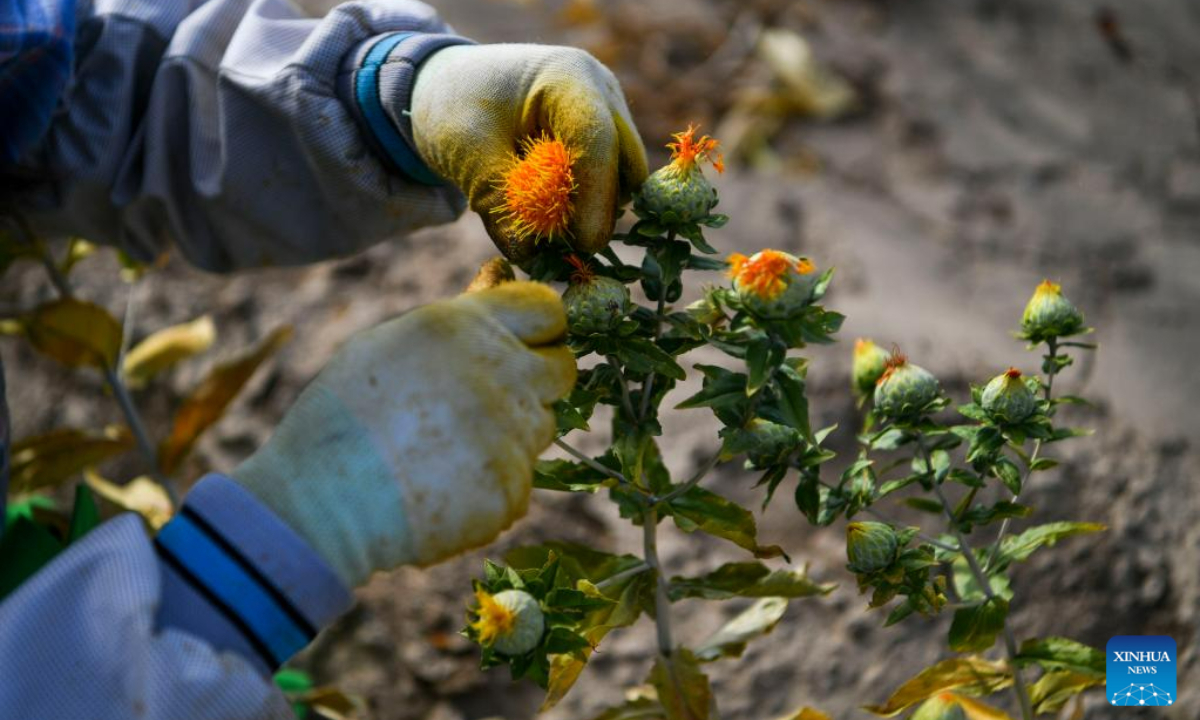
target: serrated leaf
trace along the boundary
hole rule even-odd
[[[86,484],[99,496],[112,503],[123,510],[135,512],[140,515],[151,529],[156,531],[166,524],[175,513],[170,499],[163,487],[148,477],[139,477],[120,486],[105,479],[89,467],[84,473]]]
[[[1040,547],[1053,545],[1060,540],[1074,535],[1098,532],[1106,530],[1107,526],[1098,523],[1076,522],[1056,522],[1030,528],[1017,535],[1003,538],[1000,555],[1004,564],[1026,560]]]
[[[22,439],[11,446],[11,492],[22,493],[56,486],[75,477],[89,467],[131,450],[134,446],[134,439],[125,427],[107,429],[103,434],[77,429],[61,429],[42,435]]]
[[[780,367],[773,380],[779,392],[778,407],[782,418],[785,423],[799,431],[810,442],[815,443],[810,424],[805,379],[803,374],[790,366],[786,364]]]
[[[1009,604],[1004,598],[995,597],[976,604],[956,609],[949,633],[949,648],[957,652],[981,652],[990,649],[994,644],[999,633],[1003,631],[1007,616]]]
[[[709,662],[725,657],[736,658],[741,657],[749,641],[771,632],[783,617],[788,605],[787,599],[780,597],[766,597],[757,601],[725,624],[697,646],[694,650],[695,657],[701,662]]]
[[[122,325],[104,308],[92,303],[72,298],[62,298],[39,306],[23,319],[22,324],[25,335],[37,350],[69,367],[91,367],[102,369],[115,367],[122,343]]]
[[[761,546],[756,542],[757,528],[751,512],[724,497],[696,485],[686,492],[668,503],[671,514],[679,528],[686,532],[703,531],[708,534],[728,540],[749,551],[759,558],[786,556],[778,545]]]
[[[925,669],[899,687],[883,704],[863,706],[866,711],[884,717],[892,717],[910,707],[946,690],[961,688],[972,694],[987,695],[1011,685],[1013,681],[1006,662],[988,660],[974,656],[949,658]]]
[[[159,447],[159,460],[162,471],[169,475],[175,471],[190,452],[202,433],[219,420],[232,402],[260,365],[290,339],[292,332],[291,326],[283,326],[275,330],[254,349],[241,357],[215,366],[200,384],[183,402],[176,412],[170,434]]]
[[[713,700],[708,679],[702,671],[694,655],[685,648],[677,648],[669,658],[658,657],[647,681],[657,690],[660,702],[669,720],[708,720]]]
[[[688,597],[721,600],[737,597],[773,597],[796,598],[829,594],[836,586],[832,584],[822,584],[808,577],[806,568],[799,570],[772,570],[761,563],[753,562],[725,563],[706,575],[692,578],[677,576],[672,578],[668,590],[669,597],[673,601]]]
[[[139,387],[155,375],[183,360],[208,350],[215,340],[216,330],[211,316],[205,315],[193,321],[165,328],[150,335],[131,349],[122,360],[122,373],[132,387]]]
[[[1103,679],[1106,673],[1106,660],[1103,652],[1064,636],[1025,640],[1022,644],[1016,658],[1017,664],[1024,667],[1035,663],[1048,671],[1064,670],[1083,675]]]

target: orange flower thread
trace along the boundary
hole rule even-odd
[[[570,277],[572,284],[584,284],[592,282],[595,278],[595,272],[587,262],[575,254],[570,254],[565,258],[567,262],[575,268]]]
[[[1014,367],[1010,367],[1005,373],[1006,377],[1012,380],[1018,379],[1022,377],[1022,374],[1020,370]]]
[[[893,346],[891,355],[885,362],[885,369],[876,382],[877,385],[882,383],[892,375],[895,370],[902,367],[907,364],[907,356],[902,353],[898,346]]]
[[[723,156],[716,151],[719,145],[719,141],[706,135],[696,138],[695,133],[699,129],[698,125],[689,124],[687,130],[673,134],[675,141],[665,146],[672,151],[672,165],[682,172],[689,171],[701,161],[709,161],[718,172],[723,174],[724,168]]]
[[[543,134],[536,138],[527,138],[522,142],[520,155],[513,155],[511,166],[504,172],[500,185],[504,192],[504,204],[492,210],[507,219],[510,231],[520,239],[549,240],[566,233],[568,223],[574,210],[573,200],[576,187],[572,166],[580,154],[558,139]]]
[[[737,284],[739,288],[746,290],[767,301],[773,300],[786,290],[788,274],[793,271],[802,274],[809,274],[815,269],[811,262],[806,259],[800,259],[794,262],[784,253],[773,250],[764,250],[752,257],[748,257],[740,253],[733,253],[727,261],[730,266],[729,275]]]

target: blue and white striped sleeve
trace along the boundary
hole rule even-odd
[[[353,596],[311,548],[267,508],[229,479],[214,474],[201,480],[189,494],[180,512],[151,540],[137,516],[123,515],[93,530],[18,588],[0,606],[0,673],[0,707],[14,717],[85,717],[103,720],[132,717],[257,720],[292,717],[288,704],[270,680],[270,673],[314,638],[314,634],[350,607]]]
[[[413,149],[406,111],[414,75],[420,62],[437,48],[470,42],[454,34],[429,6],[416,0],[359,0],[338,5],[324,18],[307,18],[288,0],[94,0],[80,5],[77,22],[74,72],[36,141],[12,163],[0,162],[0,179],[28,178],[21,203],[38,231],[50,236],[72,234],[119,246],[141,260],[157,256],[171,243],[194,265],[217,272],[247,267],[302,264],[355,253],[372,244],[455,218],[466,208],[461,193],[432,174]]]

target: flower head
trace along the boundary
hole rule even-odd
[[[519,155],[514,155],[500,182],[505,202],[492,210],[507,219],[511,232],[520,239],[549,240],[567,232],[567,226],[574,209],[573,198],[576,188],[572,165],[580,155],[561,141],[543,133],[540,137],[524,139]]]
[[[889,357],[889,353],[870,339],[860,338],[856,340],[853,352],[852,373],[853,386],[860,395],[870,394],[886,368]]]
[[[1010,367],[1007,371],[995,377],[984,388],[980,397],[980,404],[994,421],[1002,423],[1019,423],[1029,418],[1036,409],[1036,398],[1023,379],[1022,374],[1018,369]]]
[[[689,124],[687,130],[673,134],[675,141],[666,145],[672,152],[672,164],[680,170],[685,172],[689,171],[701,161],[710,161],[718,173],[723,173],[724,167],[723,156],[716,151],[719,145],[719,141],[706,135],[695,137],[695,135],[700,126]]]
[[[526,591],[513,589],[491,594],[481,588],[476,588],[476,597],[479,607],[473,610],[476,619],[468,624],[477,634],[478,643],[507,655],[518,655],[528,652],[539,644],[545,629],[544,615],[537,600]]]
[[[1077,334],[1083,331],[1083,315],[1072,303],[1063,296],[1060,285],[1047,279],[1037,286],[1023,313],[1022,320],[1022,337],[1034,342],[1044,341],[1050,338],[1067,336]]]
[[[848,524],[846,528],[847,552],[850,569],[855,572],[864,573],[876,572],[888,567],[895,560],[899,544],[899,539],[894,529],[886,523],[867,521],[856,521]]]
[[[750,292],[764,300],[774,300],[788,288],[789,277],[793,272],[800,275],[807,275],[813,273],[816,267],[806,258],[797,258],[777,250],[764,250],[750,257],[735,252],[727,259],[730,267],[729,277],[733,279],[739,288]]]
[[[873,396],[876,409],[882,417],[894,420],[911,420],[929,411],[933,404],[941,395],[940,385],[935,377],[925,369],[909,362],[906,356],[896,349],[887,361],[883,372],[878,379]]]

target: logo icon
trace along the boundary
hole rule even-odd
[[[1106,691],[1110,704],[1118,706],[1171,706],[1177,697],[1176,675],[1177,647],[1174,639],[1167,636],[1117,636],[1110,639],[1106,648]]]

